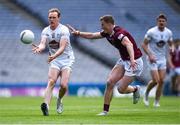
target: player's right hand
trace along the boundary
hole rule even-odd
[[[32,49],[33,53],[39,53],[37,54],[41,53],[41,49],[37,46],[38,45],[32,44]]]
[[[172,70],[176,68],[175,67],[173,64],[169,64],[169,65]]]
[[[75,28],[68,24],[66,26],[69,28],[70,32],[74,35],[80,35],[80,31],[76,30]]]
[[[136,60],[131,60],[130,63],[130,69],[131,67],[134,72],[137,68],[137,64]]]
[[[152,63],[156,63],[156,57],[152,54],[150,54],[149,57],[149,61]]]

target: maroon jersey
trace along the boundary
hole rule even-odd
[[[175,67],[180,67],[180,47],[178,48],[176,48],[175,51],[170,53],[172,57],[172,62]]]
[[[134,53],[134,58],[137,59],[141,57],[142,55],[141,50],[138,48],[134,39],[130,34],[130,33],[125,30],[122,28],[118,26],[115,26],[113,30],[113,34],[111,35],[110,35],[106,33],[105,34],[103,30],[101,33],[101,36],[106,37],[106,38],[113,46],[119,50],[120,55],[123,60],[130,60],[130,56],[129,55],[126,47],[121,43],[123,39],[125,36],[130,40],[133,45]]]

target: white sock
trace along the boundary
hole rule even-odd
[[[59,97],[56,99],[62,103],[62,99]]]
[[[47,103],[47,107],[49,111],[49,105]]]
[[[155,104],[158,104],[160,102],[157,100],[155,100]]]

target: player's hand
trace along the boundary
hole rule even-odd
[[[38,45],[32,44],[32,49],[33,53],[39,53],[37,54],[41,53],[41,49],[37,46]]]
[[[169,65],[171,69],[175,69],[175,66],[172,64]]]
[[[149,61],[152,63],[156,63],[156,57],[152,54],[150,54],[149,57]]]
[[[130,69],[131,67],[133,71],[136,70],[137,64],[136,60],[131,60],[130,63]]]
[[[80,35],[80,31],[77,30],[70,25],[68,23],[66,26],[69,28],[70,32],[74,35]]]
[[[52,55],[48,57],[48,64],[57,57],[54,56],[56,55]]]

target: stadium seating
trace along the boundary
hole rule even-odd
[[[99,17],[105,14],[113,14],[116,20],[116,23],[120,25],[129,31],[135,38],[139,47],[143,39],[144,35],[148,28],[154,26],[156,22],[155,17],[161,12],[165,13],[168,17],[168,26],[173,31],[175,39],[178,37],[180,29],[179,25],[180,15],[173,10],[169,5],[162,0],[153,0],[149,1],[145,0],[134,1],[130,0],[123,1],[117,0],[113,0],[109,1],[105,0],[74,0],[70,1],[66,0],[53,0],[49,1],[45,0],[38,0],[34,1],[30,0],[14,0],[17,2],[25,6],[32,11],[32,13],[39,15],[43,20],[47,22],[47,11],[53,7],[57,7],[61,9],[62,15],[62,24],[70,24],[83,31],[100,31]],[[28,47],[13,41],[18,41],[19,32],[25,28],[31,28],[36,34],[40,34],[42,28],[30,19],[30,20],[20,13],[15,12],[5,7],[0,4],[0,9],[3,14],[0,21],[0,25],[2,25],[0,31],[1,40],[1,44],[3,43],[7,48],[0,46],[3,51],[0,57],[2,59],[7,56],[10,57],[5,61],[1,62],[3,69],[0,70],[6,70],[6,65],[12,65],[8,68],[15,68],[17,71],[11,70],[15,72],[9,74],[8,79],[14,81],[21,81],[21,77],[28,81],[45,81],[47,77],[47,64],[45,63],[46,55],[40,56],[35,56],[30,53]],[[75,53],[77,58],[74,69],[71,81],[105,81],[109,68],[106,67],[82,53],[79,50],[75,49]],[[118,51],[113,48],[105,39],[99,40],[87,40],[79,38],[80,44],[84,47],[90,48],[93,52],[99,53],[105,56],[114,63],[119,58]],[[18,71],[18,66],[26,69],[26,71],[22,74],[22,70]],[[87,67],[89,72],[83,72],[83,69],[87,63]],[[13,80],[13,74],[21,74],[21,75],[14,78],[18,80]],[[8,51],[7,47],[8,48],[12,49],[12,53],[7,55]],[[149,78],[149,74],[143,74],[143,78]],[[0,76],[0,82],[7,79]],[[13,57],[14,53],[18,53],[16,57]],[[3,23],[6,21],[7,25]],[[93,74],[100,74],[98,76]],[[11,47],[13,42],[13,48]],[[25,77],[30,76],[27,78]]]
[[[46,61],[47,59],[47,54],[37,55],[32,54],[31,50],[31,46],[27,45],[23,45],[19,40],[19,35],[21,31],[25,29],[29,29],[33,31],[35,33],[36,39],[36,43],[38,43],[39,38],[40,40],[40,35],[42,28],[33,18],[28,16],[27,14],[20,11],[20,12],[0,2],[0,10],[2,14],[1,13],[0,27],[1,25],[0,32],[0,38],[1,36],[0,45],[1,52],[0,55],[0,83],[19,83],[17,84],[26,83],[30,83],[45,82],[47,81],[48,65]],[[110,69],[101,64],[75,49],[74,49],[76,57],[76,62],[74,65],[73,76],[72,74],[71,82],[78,82],[82,83],[87,82],[99,82],[104,83],[105,80],[108,73]],[[88,70],[90,72],[84,72],[84,69]],[[103,70],[101,71],[96,69],[98,69],[99,68]],[[94,74],[96,74],[96,77],[94,77]]]
[[[46,20],[47,16],[47,12],[49,8],[53,7],[57,7],[61,9],[62,13],[62,23],[68,23],[83,31],[100,31],[99,17],[105,14],[113,14],[116,20],[116,23],[120,25],[129,31],[133,35],[137,42],[139,47],[143,39],[145,32],[151,27],[155,25],[156,21],[156,16],[161,12],[165,13],[168,17],[169,26],[172,30],[176,39],[178,36],[178,31],[180,31],[179,23],[180,15],[173,10],[169,5],[162,0],[155,0],[147,1],[143,0],[137,1],[128,0],[124,1],[114,0],[109,1],[103,0],[98,1],[92,0],[93,1],[86,0],[66,1],[54,0],[47,4],[45,0],[32,1],[30,0],[25,1],[21,0],[16,0],[19,2],[30,8],[34,12],[39,14]],[[95,52],[105,56],[108,60],[112,60],[114,64],[119,57],[117,50],[116,50],[108,44],[106,40],[90,40],[80,39],[80,43],[83,47],[88,48]],[[143,74],[143,78],[148,79],[150,74]],[[144,65],[146,66],[146,62]]]

